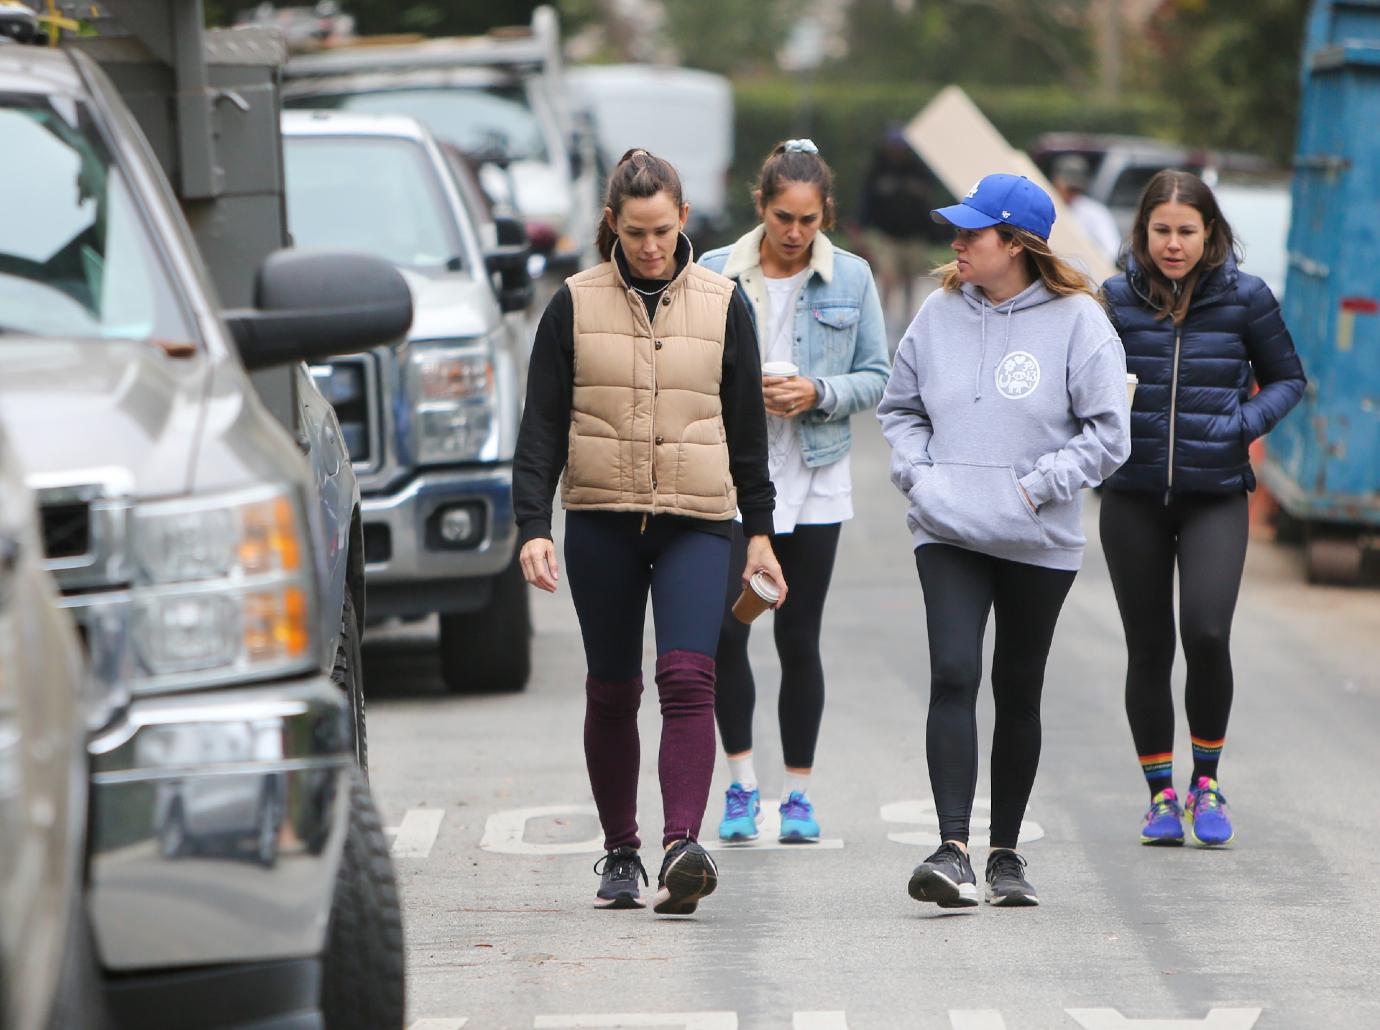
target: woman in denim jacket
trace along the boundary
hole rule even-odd
[[[774,548],[791,588],[791,603],[775,614],[774,633],[782,674],[778,709],[785,769],[780,805],[782,841],[815,841],[820,832],[807,791],[825,699],[820,643],[822,614],[843,521],[852,517],[850,467],[851,415],[878,404],[887,381],[888,355],[882,311],[871,270],[863,259],[835,247],[821,230],[831,227],[834,212],[832,172],[810,140],[791,140],[777,145],[764,163],[754,195],[763,222],[732,245],[703,255],[703,265],[738,282],[754,314],[763,369],[763,392],[767,412],[770,473],[777,491]],[[728,601],[717,654],[716,714],[732,777],[719,837],[727,841],[756,840],[761,817],[760,794],[752,760],[752,721],[756,691],[747,655],[749,629],[728,612],[742,585],[736,580],[728,584]],[[734,554],[742,557],[745,545],[740,525],[735,525]]]

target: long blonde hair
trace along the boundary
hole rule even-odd
[[[1101,298],[1091,279],[1055,253],[1046,240],[1026,230],[1000,223],[995,228],[1004,241],[1020,243],[1024,249],[1028,272],[1032,280],[1039,280],[1053,293],[1059,296],[1068,296],[1085,293],[1102,303]],[[961,283],[956,259],[933,270],[933,274],[940,278],[942,288],[952,292],[960,291]]]

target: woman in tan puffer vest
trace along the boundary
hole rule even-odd
[[[687,914],[717,885],[717,868],[696,839],[707,802],[714,758],[715,661],[734,515],[740,511],[749,543],[743,582],[761,570],[777,584],[783,604],[787,588],[770,544],[774,491],[769,477],[760,366],[751,313],[732,282],[695,264],[683,227],[688,213],[678,175],[669,163],[639,149],[626,153],[610,177],[598,243],[605,262],[570,278],[549,303],[537,330],[529,371],[527,400],[514,461],[514,503],[522,544],[520,563],[528,583],[554,593],[560,575],[551,530],[551,500],[560,475],[566,522],[565,559],[587,658],[585,752],[606,846],[596,907],[643,908],[637,880],[648,881],[638,853],[636,801],[640,754],[637,715],[642,689],[642,638],[648,593],[652,596],[657,648],[656,680],[663,719],[659,766],[664,811],[663,858],[654,907],[658,913]]]

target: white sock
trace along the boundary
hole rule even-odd
[[[784,775],[781,796],[781,803],[785,802],[789,797],[791,793],[798,792],[803,795],[807,794],[810,777],[810,773],[793,773],[788,771]]]
[[[731,757],[727,758],[732,781],[737,783],[748,792],[758,788],[758,783],[753,763],[753,753],[749,752],[737,757]]]

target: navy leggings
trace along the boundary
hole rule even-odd
[[[652,600],[657,648],[656,680],[662,723],[658,768],[664,811],[663,845],[680,838],[696,839],[706,807],[715,754],[714,725],[715,652],[717,647],[730,548],[729,538],[700,530],[687,519],[648,518],[633,513],[569,512],[566,519],[565,562],[588,662],[584,740],[587,766],[607,849],[640,845],[636,812],[640,751],[637,717],[642,691],[642,642],[648,593]]]
[[[627,680],[641,673],[643,640],[648,595],[650,590],[658,656],[677,650],[715,656],[723,608],[723,584],[728,576],[729,538],[687,527],[687,519],[649,517],[642,531],[643,516],[637,513],[571,511],[566,516],[565,561],[591,676],[603,680]]]

